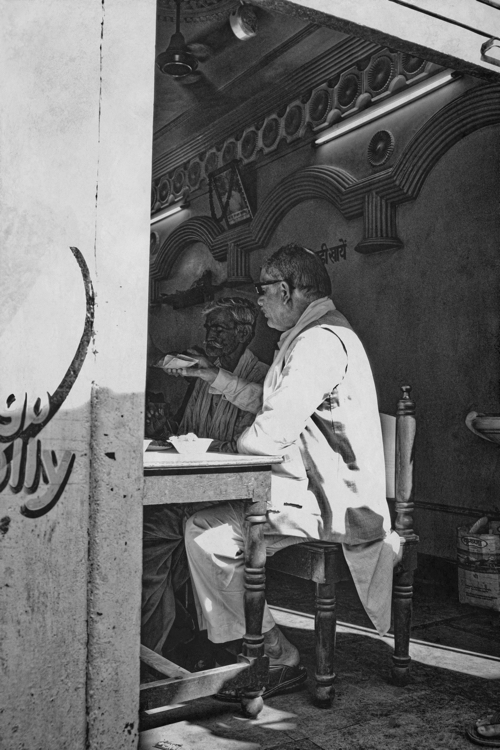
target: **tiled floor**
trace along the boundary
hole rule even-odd
[[[172,750],[342,750],[465,750],[474,748],[463,733],[465,724],[500,705],[500,613],[459,604],[454,594],[422,588],[416,590],[412,636],[415,641],[411,683],[406,688],[397,688],[390,683],[390,645],[363,630],[372,626],[359,606],[354,588],[345,583],[339,593],[339,620],[347,625],[339,627],[337,643],[337,682],[335,703],[332,709],[322,711],[311,704],[308,689],[268,699],[258,720],[243,719],[237,707],[207,698],[155,715],[155,727],[141,733],[140,750],[162,747]],[[269,576],[268,599],[272,604],[304,613],[313,612],[313,592],[306,583],[272,572]],[[311,676],[313,671],[314,645],[311,617],[291,617],[277,610],[276,615],[288,637],[299,647],[303,662]]]

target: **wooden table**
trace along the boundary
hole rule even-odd
[[[268,660],[264,653],[264,641],[261,630],[265,595],[265,567],[266,555],[263,532],[271,486],[271,466],[282,461],[281,456],[251,456],[235,454],[209,453],[194,455],[180,454],[170,451],[148,451],[144,455],[144,505],[175,504],[236,500],[247,501],[246,517],[248,522],[245,568],[245,603],[246,633],[243,639],[243,649],[236,664],[195,673],[191,673],[141,645],[141,660],[168,678],[141,684],[141,711],[215,694],[222,688],[242,688],[242,709],[246,715],[255,717],[263,707],[262,693],[268,672]]]

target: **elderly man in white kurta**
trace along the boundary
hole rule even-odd
[[[378,631],[384,633],[389,629],[392,578],[395,550],[399,537],[391,531],[385,488],[384,456],[376,392],[368,359],[360,340],[329,297],[332,285],[322,261],[312,252],[297,245],[287,245],[273,254],[262,268],[258,303],[270,327],[283,331],[275,358],[262,387],[200,361],[199,369],[185,372],[211,382],[211,390],[256,415],[254,422],[238,439],[238,452],[249,454],[282,454],[284,463],[273,466],[271,501],[264,530],[268,555],[284,546],[306,540],[341,542],[361,600]],[[222,644],[240,638],[246,633],[243,602],[244,534],[244,510],[241,504],[224,503],[196,513],[187,522],[185,541],[191,573],[201,609],[201,627],[206,627],[211,641]],[[306,680],[297,649],[280,633],[266,605],[263,623],[265,650],[271,661],[271,692],[282,692]]]

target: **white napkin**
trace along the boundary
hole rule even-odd
[[[191,367],[196,364],[197,364],[197,360],[185,355],[177,355],[167,354],[159,360],[159,362],[154,366],[164,369],[177,369]]]

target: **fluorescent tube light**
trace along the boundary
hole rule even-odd
[[[151,217],[150,224],[152,225],[183,210],[188,207],[189,203],[183,202],[168,207],[163,211]]]
[[[444,71],[435,75],[431,78],[404,91],[365,111],[353,116],[344,122],[324,133],[315,140],[315,145],[319,146],[380,117],[424,96],[429,93],[448,84],[454,80],[461,76],[453,71]]]

